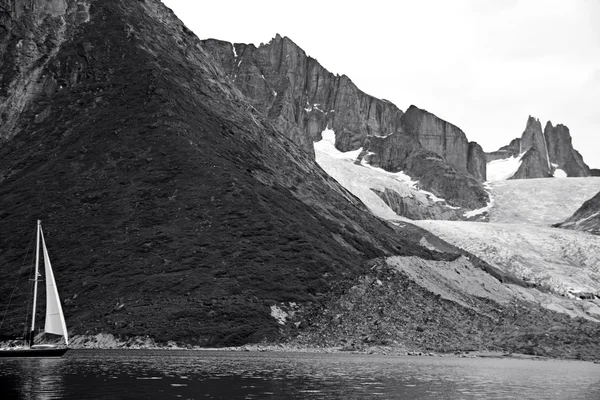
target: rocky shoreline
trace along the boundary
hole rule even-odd
[[[582,361],[600,363],[600,360],[578,360],[566,358],[557,358],[499,351],[455,351],[446,353],[420,350],[409,350],[401,346],[365,346],[359,349],[344,347],[331,347],[303,345],[288,343],[272,343],[248,344],[240,346],[222,347],[204,347],[188,345],[181,345],[174,342],[158,343],[148,337],[136,337],[125,340],[121,340],[110,334],[101,334],[94,335],[80,335],[73,337],[70,347],[76,350],[179,350],[202,351],[247,352],[292,353],[344,354],[394,356],[437,357],[476,358],[503,358],[548,361],[556,360],[567,361]]]

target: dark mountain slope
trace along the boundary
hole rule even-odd
[[[42,218],[68,325],[73,334],[105,332],[126,336],[148,335],[159,340],[178,340],[207,345],[232,344],[277,337],[278,328],[268,309],[275,302],[315,302],[335,282],[361,274],[365,260],[384,255],[407,254],[436,259],[441,257],[398,237],[390,226],[372,216],[360,202],[325,174],[308,156],[258,115],[201,49],[199,42],[159,1],[68,1],[64,13],[54,16],[34,3],[29,13],[9,12],[12,25],[5,25],[3,59],[11,58],[26,91],[12,91],[3,104],[21,104],[23,112],[7,114],[13,122],[0,145],[0,234],[1,298],[8,298],[37,218]],[[22,49],[11,35],[11,26],[31,26],[27,34],[39,42],[46,36],[28,19],[37,18],[64,28],[54,50],[33,61],[39,73],[19,61]],[[5,326],[21,332],[26,299],[21,295],[14,300]],[[20,275],[20,289],[28,285],[26,274]],[[8,75],[2,75],[3,84],[16,82]],[[83,14],[89,8],[89,22]]]

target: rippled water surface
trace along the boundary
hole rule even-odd
[[[512,399],[600,399],[600,365],[582,362],[416,357],[406,357],[342,354],[252,353],[205,351],[107,351],[71,350],[61,359],[0,359],[0,396],[2,400],[26,398],[31,399]]]

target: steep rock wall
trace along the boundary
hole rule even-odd
[[[284,134],[297,143],[309,154],[313,154],[312,141],[320,139],[321,132],[329,125],[336,133],[336,147],[342,151],[354,150],[360,147],[367,135],[383,136],[400,130],[400,118],[404,113],[393,104],[387,101],[378,99],[363,92],[345,75],[340,76],[330,73],[288,38],[278,35],[268,43],[258,46],[242,44],[233,45],[227,42],[211,39],[203,41],[204,46],[223,67],[240,91],[250,99],[255,108],[267,115]]]
[[[422,144],[425,149],[432,151],[443,157],[454,167],[461,172],[467,173],[467,164],[469,143],[464,132],[454,125],[439,118],[430,112],[423,110],[411,105],[402,118],[402,128],[406,134],[416,139]]]

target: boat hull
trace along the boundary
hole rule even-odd
[[[20,349],[10,349],[0,350],[0,358],[4,358],[8,357],[17,358],[35,357],[40,358],[59,358],[63,356],[68,350],[68,348],[61,348],[39,349],[31,349],[24,348]]]

